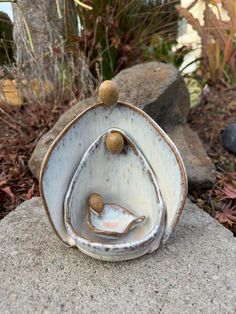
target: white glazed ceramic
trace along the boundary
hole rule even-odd
[[[171,140],[164,132],[150,117],[137,107],[124,103],[118,103],[112,110],[100,103],[86,110],[72,121],[53,142],[43,162],[40,179],[40,190],[49,219],[56,233],[64,243],[71,246],[76,245],[77,232],[72,229],[69,233],[64,220],[64,199],[80,162],[88,148],[103,134],[108,130],[115,127],[121,130],[135,143],[154,173],[155,177],[166,207],[166,221],[163,214],[160,225],[152,221],[154,229],[150,228],[141,239],[132,241],[134,245],[128,248],[120,238],[117,243],[111,244],[103,243],[101,237],[94,250],[88,252],[87,248],[95,239],[85,237],[81,237],[80,250],[96,258],[107,260],[121,260],[134,258],[153,251],[158,248],[160,242],[165,243],[176,225],[185,203],[187,192],[187,181],[185,169],[179,152]],[[136,197],[143,188],[142,181],[136,180]],[[96,190],[89,192],[97,192],[102,195],[107,192],[99,185]],[[89,176],[85,181],[81,182],[81,187],[86,186],[93,177]],[[116,199],[108,199],[107,202],[113,202],[125,207],[130,208],[124,203],[119,204]],[[120,188],[123,188],[124,180],[120,177]],[[130,211],[134,210],[134,215],[137,207],[131,206]],[[161,228],[164,221],[165,228]],[[98,238],[96,235],[89,236]],[[142,213],[146,217],[146,212]],[[126,180],[129,178],[128,173]],[[159,236],[164,232],[163,236]]]
[[[105,204],[102,212],[98,214],[92,208],[88,208],[87,218],[86,221],[89,229],[97,235],[103,238],[110,239],[118,239],[126,235],[137,226],[145,220],[145,216],[141,216],[137,217],[127,209],[116,204]]]
[[[136,144],[121,129],[115,128],[111,128],[94,141],[84,154],[72,179],[65,197],[65,223],[67,232],[75,242],[76,246],[85,250],[87,254],[94,256],[95,252],[98,257],[119,259],[122,253],[125,259],[132,258],[133,253],[132,248],[142,243],[142,238],[150,242],[150,246],[157,246],[162,238],[165,227],[165,217],[166,211],[161,193],[156,181],[156,177],[151,167]],[[126,232],[122,238],[118,236],[118,240],[111,243],[109,239],[102,241],[104,247],[100,247],[101,239],[96,236],[96,232],[92,232],[84,222],[87,221],[87,197],[94,192],[99,193],[107,203],[115,203],[129,210],[136,217],[129,215],[119,215],[120,220],[119,227],[130,224],[130,220],[136,220],[137,217],[146,216],[145,222],[137,228],[131,232]],[[121,133],[125,141],[125,145],[123,151],[119,154],[113,154],[107,150],[105,143],[107,135],[113,132]],[[111,245],[119,244],[119,248],[112,249]],[[85,244],[84,239],[89,240],[89,245]],[[92,219],[98,224],[99,219]],[[154,239],[153,232],[158,235]],[[106,217],[111,215],[107,213]],[[92,215],[93,218],[97,217]]]

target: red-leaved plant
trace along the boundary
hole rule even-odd
[[[223,224],[227,224],[230,228],[231,227],[235,224],[236,224],[236,205],[234,206],[232,206],[232,201],[227,202],[229,203],[224,203],[222,206],[221,211],[217,211],[215,215],[215,217],[219,222]]]
[[[217,206],[215,214],[215,218],[221,223],[233,230],[233,231],[236,230],[236,172],[233,172],[218,178],[218,180],[215,186],[212,191],[211,196],[214,197]]]
[[[202,64],[202,70],[208,80],[215,82],[222,80],[236,83],[236,42],[235,38],[236,34],[236,0],[204,0],[205,4],[205,9],[203,14],[204,20],[203,26],[201,25],[199,20],[192,15],[187,9],[179,5],[176,7],[178,11],[197,32],[201,39],[203,63]],[[227,12],[230,19],[229,21],[223,21],[221,17],[220,10],[218,10],[218,14],[214,13],[210,6],[210,3],[216,6],[220,3]]]

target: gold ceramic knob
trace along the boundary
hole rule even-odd
[[[102,102],[103,103],[108,106],[111,106],[116,105],[117,102],[119,97],[119,93],[117,85],[114,81],[108,80],[106,80],[101,84],[99,89],[98,94]]]
[[[104,207],[104,202],[102,196],[97,193],[93,193],[89,195],[88,200],[88,206],[98,213],[101,213]]]
[[[124,147],[124,139],[122,135],[118,132],[113,132],[109,134],[108,134],[106,138],[106,146],[108,150],[109,151],[114,154],[120,154]]]

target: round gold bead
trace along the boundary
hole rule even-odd
[[[114,81],[108,80],[106,80],[101,84],[99,89],[98,94],[103,104],[107,105],[108,106],[112,106],[116,104],[118,100],[119,96],[119,93],[117,85]]]
[[[104,207],[104,202],[102,196],[97,193],[93,193],[89,195],[88,200],[88,206],[98,213],[101,213]]]
[[[124,147],[124,139],[122,135],[120,133],[116,132],[113,132],[108,135],[107,134],[106,141],[106,147],[108,151],[114,154],[118,154],[121,153]]]

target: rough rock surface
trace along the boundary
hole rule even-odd
[[[236,255],[236,242],[231,232],[219,224],[207,214],[188,201],[186,207],[178,225],[166,245],[153,254],[132,261],[111,263],[98,261],[84,255],[75,249],[65,247],[54,235],[45,215],[40,198],[35,198],[24,203],[0,222],[0,314],[17,313],[150,313],[174,314],[223,313],[236,313],[236,275],[235,271]]]
[[[221,136],[221,141],[223,146],[229,151],[235,154],[236,154],[236,123],[233,123],[226,127]]]
[[[211,188],[214,183],[216,179],[216,171],[214,166],[210,158],[206,154],[197,133],[192,130],[188,125],[182,126],[180,125],[171,130],[166,131],[168,134],[178,148],[180,152],[184,162],[187,171],[189,188],[190,191]]]
[[[120,93],[119,99],[122,101],[134,104],[146,112],[164,129],[168,126],[173,126],[177,124],[182,124],[186,123],[187,118],[190,106],[188,90],[187,89],[184,81],[178,70],[173,65],[156,62],[149,62],[136,65],[130,68],[124,70],[114,77],[114,80],[118,85]]]
[[[179,147],[184,159],[190,184],[190,188],[207,188],[213,185],[215,181],[215,177],[214,166],[208,158],[197,135],[187,127],[184,127],[189,109],[189,96],[185,84],[178,71],[173,66],[164,64],[157,62],[151,62],[144,64],[140,64],[120,72],[114,79],[118,84],[120,92],[120,100],[126,101],[136,105],[145,111],[162,127],[167,131],[173,140],[176,141],[176,146]],[[61,116],[59,120],[50,131],[43,136],[39,141],[29,161],[29,166],[34,175],[38,178],[40,170],[41,163],[51,143],[64,127],[80,113],[96,102],[96,99],[90,98],[75,105]]]

